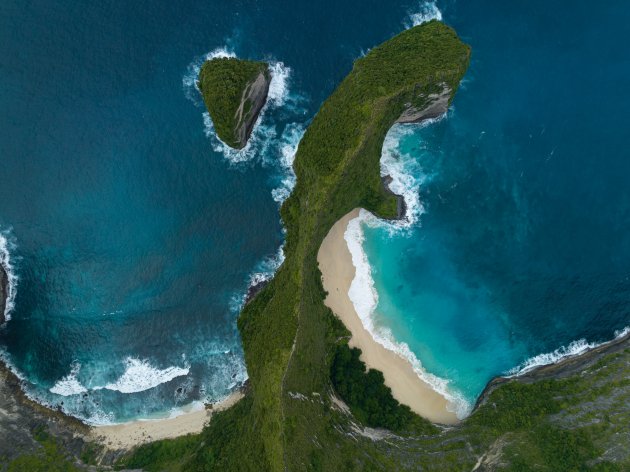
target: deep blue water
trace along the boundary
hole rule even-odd
[[[408,26],[424,2],[312,1],[94,2],[7,1],[0,6],[0,225],[19,281],[12,318],[0,332],[0,343],[12,365],[24,375],[30,395],[81,417],[99,421],[146,417],[198,399],[221,399],[247,378],[235,321],[240,300],[253,273],[269,271],[282,240],[277,201],[291,177],[283,163],[319,106],[350,69],[354,58]],[[630,7],[617,0],[596,7],[586,2],[569,2],[551,7],[545,2],[478,2],[439,2],[443,16],[473,48],[472,65],[448,119],[402,138],[399,150],[424,183],[416,185],[425,210],[417,225],[397,237],[366,229],[366,246],[379,296],[378,319],[411,347],[428,371],[452,380],[454,387],[471,399],[489,378],[538,353],[547,352],[576,339],[603,340],[628,323],[630,304],[629,194],[626,183],[630,162],[625,142],[630,66],[620,35],[630,20]],[[249,153],[240,156],[223,152],[207,126],[191,74],[204,56],[222,47],[240,56],[284,63],[276,69],[289,77],[261,119]]]
[[[398,342],[406,342],[428,372],[450,381],[449,390],[472,403],[491,377],[510,370],[537,355],[550,352],[584,338],[588,343],[607,340],[630,323],[630,148],[626,142],[630,124],[630,58],[620,37],[630,19],[630,4],[615,0],[596,6],[587,2],[479,2],[439,4],[445,19],[473,49],[471,66],[447,119],[423,128],[399,127],[389,137],[399,144],[390,146],[394,163],[416,177],[406,188],[417,191],[424,212],[413,227],[392,237],[383,227],[365,229],[365,247],[379,298],[375,314],[378,325],[389,329]]]
[[[197,399],[219,399],[247,378],[236,327],[238,304],[253,273],[269,270],[283,239],[276,198],[289,174],[282,162],[319,106],[351,68],[352,61],[366,49],[401,31],[416,2],[387,5],[376,2],[267,2],[239,1],[125,2],[7,1],[0,3],[0,230],[10,246],[11,261],[19,280],[12,318],[0,332],[0,342],[11,364],[25,377],[27,390],[38,399],[94,421],[121,420],[158,413]],[[192,67],[217,48],[228,49],[240,56],[282,62],[289,79],[278,101],[265,112],[246,163],[232,163],[220,150],[205,124],[199,95],[190,83]]]

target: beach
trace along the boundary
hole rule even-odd
[[[225,410],[232,406],[244,396],[241,390],[233,393],[221,402],[213,404],[212,408],[200,407],[192,407],[178,416],[160,419],[141,420],[112,425],[96,426],[91,429],[92,439],[102,443],[111,450],[128,449],[149,442],[191,434],[200,433],[205,425],[209,422],[214,412]]]
[[[458,420],[455,414],[447,409],[448,401],[417,375],[410,362],[377,342],[365,328],[348,295],[349,290],[356,271],[344,235],[349,222],[359,216],[359,209],[355,209],[339,220],[331,229],[323,241],[318,253],[318,262],[322,276],[324,289],[328,292],[325,303],[341,320],[351,333],[350,346],[358,348],[362,350],[361,360],[370,368],[379,370],[384,374],[385,383],[391,390],[393,395],[399,402],[408,406],[416,413],[432,422],[444,424],[456,424]]]

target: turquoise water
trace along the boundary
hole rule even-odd
[[[596,7],[586,2],[483,2],[359,1],[285,2],[209,1],[155,2],[110,0],[89,4],[37,0],[1,2],[0,20],[0,254],[14,276],[11,320],[0,329],[1,353],[23,378],[29,396],[96,424],[159,415],[197,400],[219,400],[247,380],[235,319],[249,281],[270,276],[280,262],[283,235],[277,207],[292,187],[291,159],[303,131],[323,101],[350,70],[354,59],[411,24],[439,14],[473,47],[473,62],[448,118],[423,129],[392,133],[387,149],[408,198],[417,197],[418,218],[408,229],[367,228],[364,242],[378,294],[377,325],[390,329],[397,341],[406,342],[428,372],[450,381],[449,388],[470,402],[491,376],[509,370],[530,358],[583,338],[591,342],[608,339],[628,323],[630,313],[629,162],[625,141],[630,67],[623,42],[616,38],[630,21],[630,7],[618,0]],[[271,61],[275,76],[271,100],[258,125],[250,147],[240,154],[228,151],[216,139],[194,84],[196,69],[209,54],[228,54]]]
[[[364,226],[364,250],[369,261],[378,301],[373,314],[376,331],[407,345],[428,372],[449,383],[431,379],[456,397],[462,414],[467,410],[492,376],[555,359],[564,353],[580,351],[588,343],[605,341],[630,324],[630,190],[630,153],[625,136],[630,123],[625,111],[630,103],[630,63],[618,36],[630,19],[630,8],[623,2],[607,2],[593,10],[593,5],[575,1],[560,9],[541,2],[510,2],[499,6],[496,2],[455,2],[441,5],[443,16],[474,49],[470,69],[447,117],[426,127],[400,126],[391,131],[383,158],[384,172],[399,177],[398,190],[404,192],[414,214],[408,227],[393,232],[390,226],[372,222]]]

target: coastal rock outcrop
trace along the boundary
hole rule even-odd
[[[266,102],[271,81],[271,74],[267,63],[229,58],[216,58],[205,62],[200,71],[198,85],[201,92],[207,109],[212,119],[217,136],[227,145],[235,149],[242,149],[246,144],[252,132],[257,119]]]
[[[441,83],[442,89],[440,92],[432,93],[426,95],[421,93],[417,98],[424,102],[424,106],[418,107],[409,102],[405,104],[406,108],[396,122],[399,123],[419,123],[426,120],[438,118],[447,112],[450,100],[452,97],[452,90],[446,84]]]
[[[8,277],[6,272],[4,268],[0,264],[0,326],[5,322],[5,313],[6,305],[8,297]]]
[[[235,131],[238,141],[239,149],[245,146],[252,132],[257,119],[267,99],[271,78],[268,71],[264,71],[259,74],[254,81],[249,84],[243,92],[240,103],[235,115],[235,120],[239,123]],[[249,112],[246,111],[249,106]]]

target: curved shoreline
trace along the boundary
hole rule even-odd
[[[392,390],[393,398],[410,407],[413,411],[435,423],[446,424],[455,424],[459,421],[455,413],[449,410],[449,401],[417,375],[410,362],[378,343],[364,326],[348,294],[349,289],[356,272],[344,235],[349,222],[359,216],[359,209],[355,209],[336,222],[322,242],[317,257],[324,287],[328,293],[324,302],[341,320],[352,335],[348,345],[362,349],[361,360],[366,363],[367,367],[379,370],[383,373],[386,385]]]
[[[449,408],[454,409],[447,399],[417,375],[409,361],[380,344],[364,326],[348,294],[352,282],[356,272],[344,235],[350,221],[360,216],[358,207],[338,220],[328,233],[321,245],[317,257],[322,277],[322,282],[327,294],[324,302],[344,324],[351,333],[350,346],[359,348],[362,352],[361,359],[367,366],[381,371],[385,379],[385,383],[392,391],[392,395],[400,402],[410,407],[413,411],[435,423],[446,424],[457,424],[460,420]],[[573,355],[568,355],[550,363],[535,366],[528,370],[511,375],[499,375],[492,378],[478,397],[470,414],[474,413],[497,387],[512,381],[531,383],[541,379],[562,378],[589,366],[605,355],[622,351],[630,346],[630,332],[625,331],[613,339],[587,348],[583,351]]]
[[[122,449],[127,450],[139,445],[154,441],[173,438],[190,434],[196,434],[201,432],[211,419],[214,413],[230,408],[244,397],[243,391],[239,390],[232,393],[222,401],[208,405],[201,405],[189,404],[182,408],[183,413],[172,417],[149,419],[141,419],[119,424],[96,426],[90,427],[90,438],[104,445],[108,448],[116,450]]]

